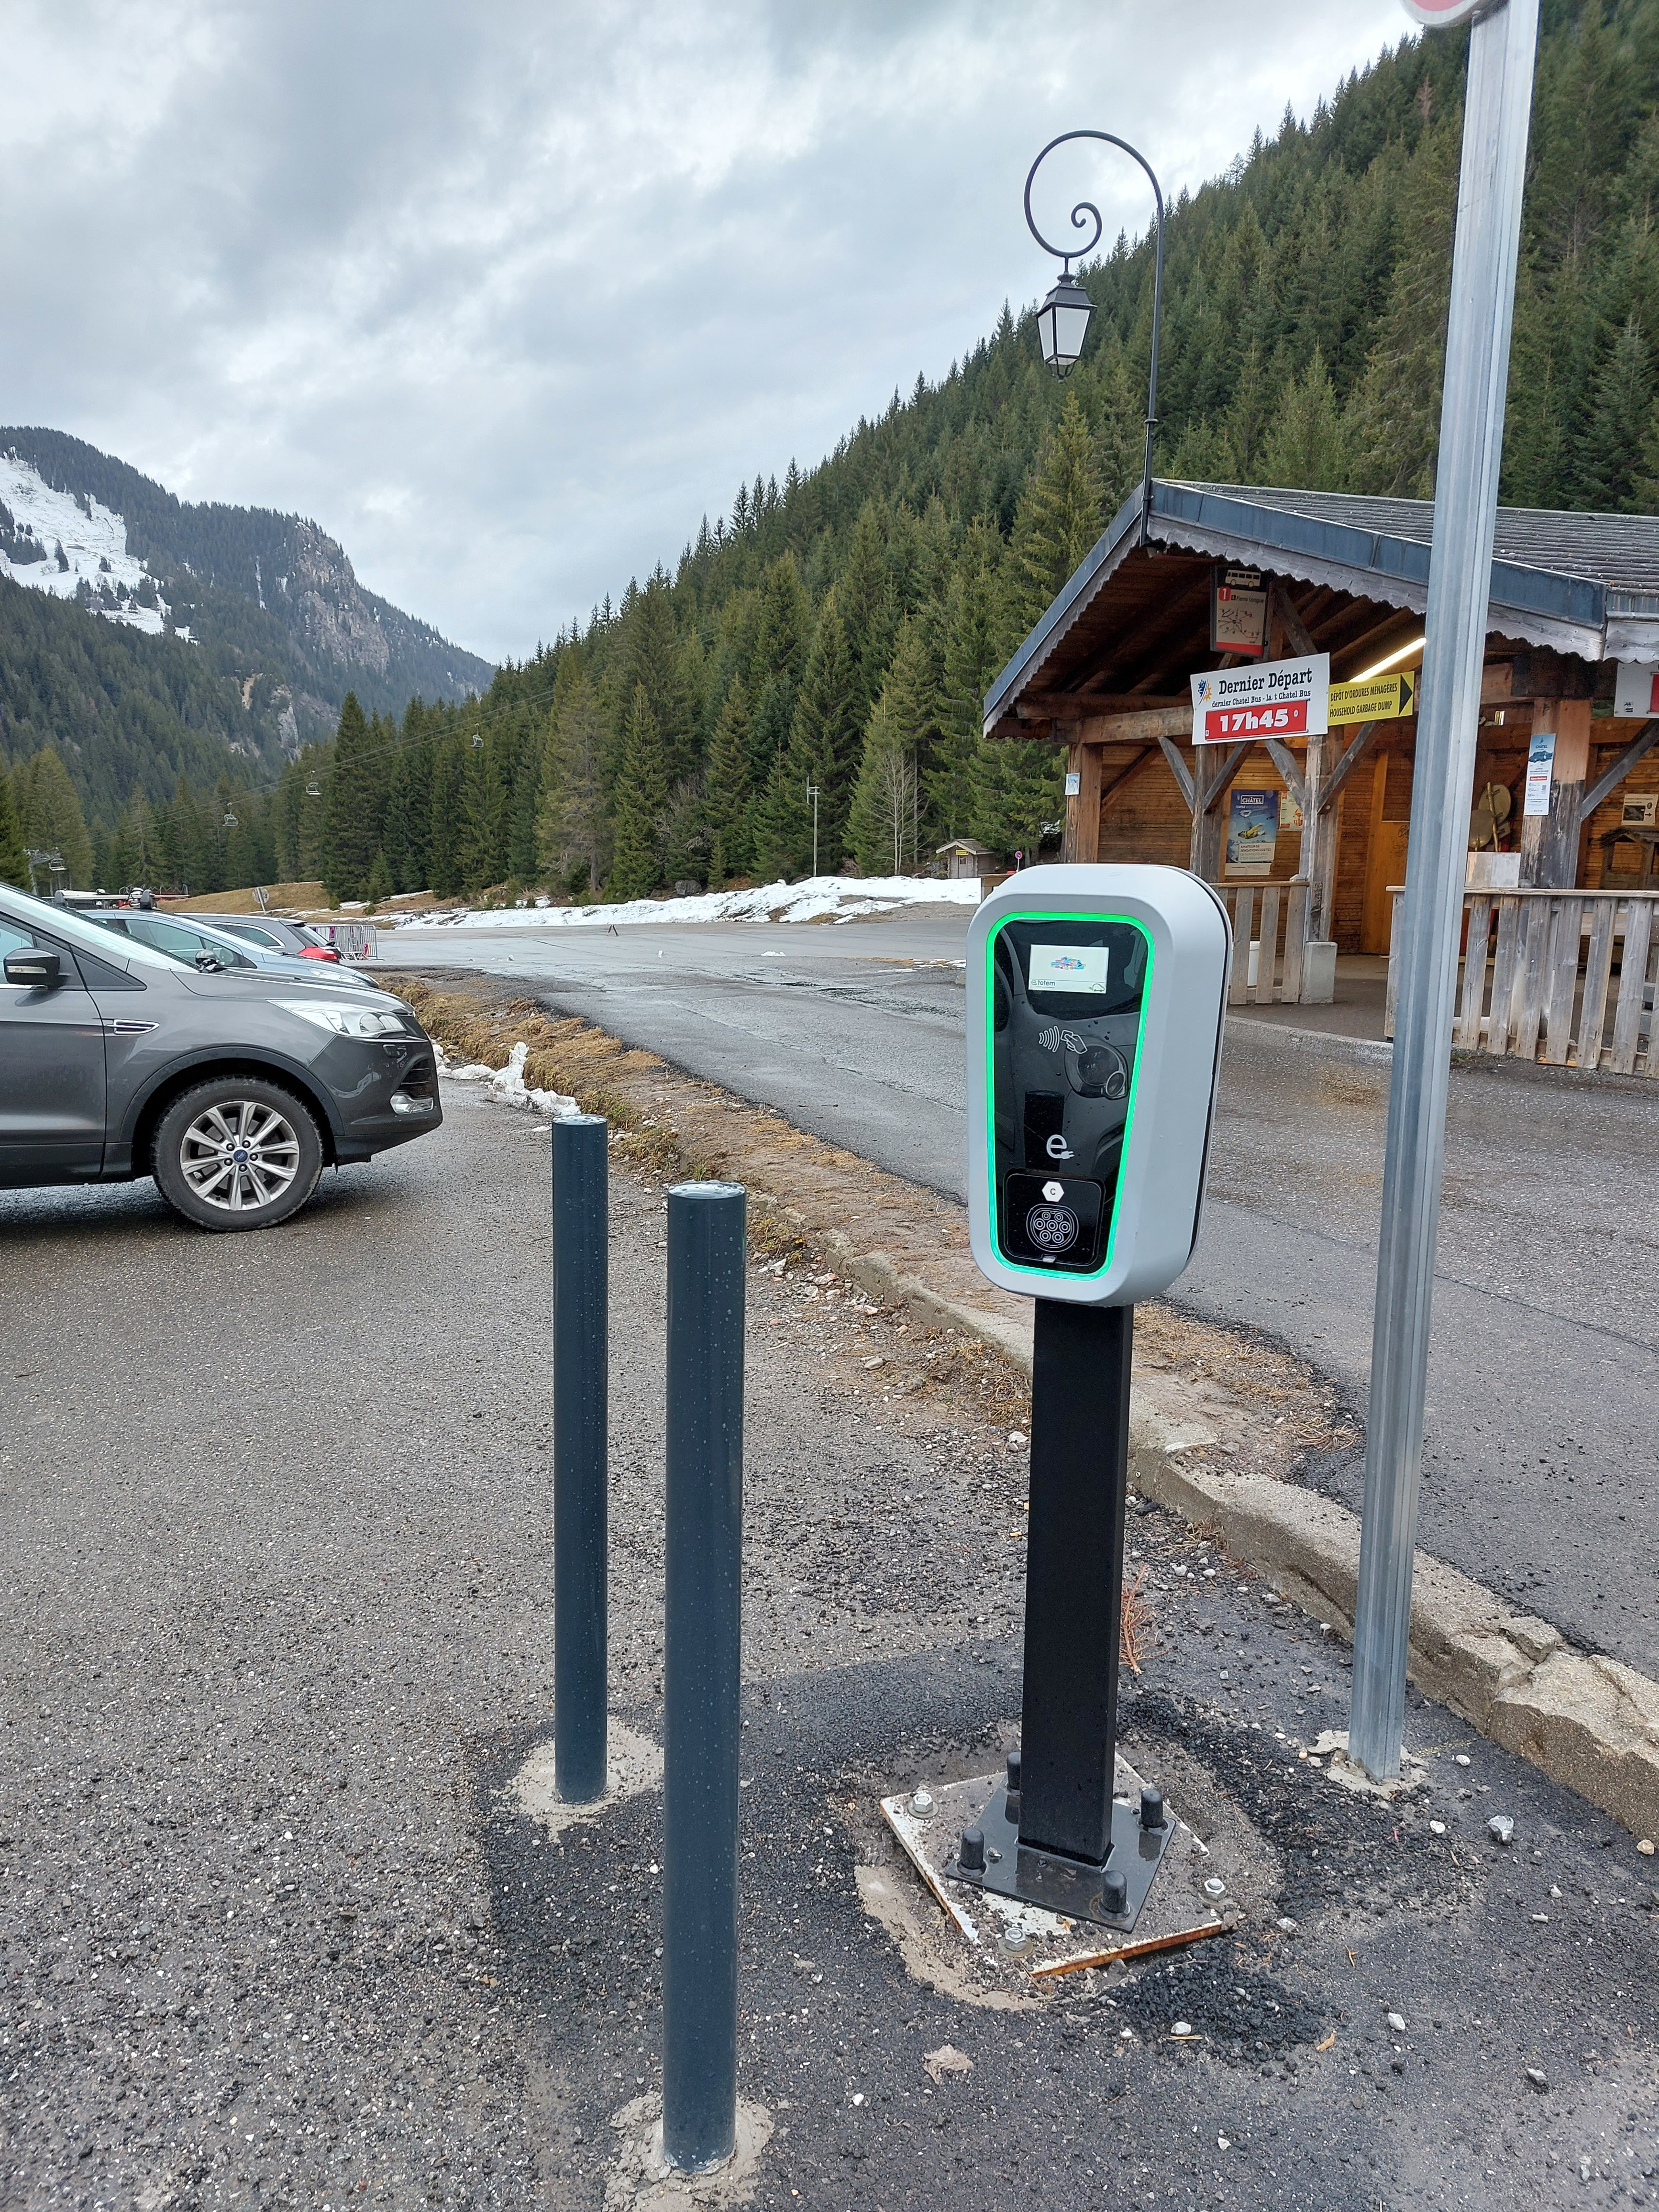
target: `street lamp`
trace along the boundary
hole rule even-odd
[[[1102,238],[1103,225],[1098,209],[1086,200],[1075,204],[1070,216],[1073,227],[1082,230],[1092,221],[1092,234],[1079,246],[1068,250],[1054,246],[1038,229],[1031,209],[1031,187],[1042,163],[1057,146],[1081,138],[1094,139],[1118,148],[1139,163],[1152,187],[1156,210],[1154,293],[1152,322],[1150,374],[1146,427],[1139,543],[1146,544],[1155,436],[1164,240],[1164,204],[1158,180],[1145,157],[1127,141],[1102,131],[1079,130],[1062,134],[1042,149],[1029,171],[1024,193],[1024,210],[1029,229],[1043,250],[1062,260],[1062,273],[1037,312],[1038,330],[1044,359],[1058,377],[1063,378],[1080,357],[1092,301],[1071,272],[1071,262],[1091,252]]]
[[[805,784],[805,794],[811,803],[813,826],[812,831],[813,847],[812,875],[815,878],[818,872],[818,805],[821,795],[821,787],[809,781]]]

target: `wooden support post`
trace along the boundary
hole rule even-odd
[[[1248,741],[1227,748],[1203,745],[1193,747],[1193,818],[1189,863],[1192,872],[1211,884],[1219,880],[1224,818],[1221,804],[1252,747]]]
[[[1328,736],[1323,734],[1309,736],[1303,771],[1303,822],[1297,873],[1307,880],[1309,890],[1305,911],[1305,927],[1309,939],[1325,939],[1330,890],[1334,879],[1337,819],[1334,810],[1323,810],[1322,803],[1327,775]]]
[[[1062,860],[1068,863],[1092,864],[1098,860],[1101,809],[1102,754],[1100,744],[1073,738],[1067,751],[1067,773],[1078,776],[1077,793],[1066,792]]]
[[[1536,699],[1533,709],[1533,732],[1553,731],[1555,742],[1548,814],[1523,815],[1521,831],[1521,878],[1523,887],[1567,890],[1577,887],[1583,806],[1589,768],[1592,702],[1588,700]]]

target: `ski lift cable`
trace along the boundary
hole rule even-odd
[[[482,749],[483,727],[505,720],[522,708],[538,705],[551,699],[556,687],[551,685],[507,705],[478,712],[471,719],[476,722],[473,735],[474,749]],[[412,738],[401,735],[388,744],[353,756],[359,762],[380,759],[408,750],[433,736],[440,742],[459,733],[451,729],[440,733],[423,729]],[[313,793],[308,783],[306,795],[321,795],[320,791]],[[330,763],[327,769],[315,773],[331,772],[333,763]],[[441,711],[435,707],[430,712]]]

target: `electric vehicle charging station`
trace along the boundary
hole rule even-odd
[[[1010,878],[979,908],[967,940],[969,1228],[974,1259],[994,1285],[1036,1299],[1022,1745],[977,1822],[963,1832],[947,1875],[1057,1912],[1124,1929],[1133,1927],[1175,1828],[1157,1788],[1143,1789],[1139,1805],[1114,1801],[1133,1303],[1165,1289],[1188,1265],[1198,1237],[1231,954],[1231,929],[1223,902],[1200,878],[1171,866],[1041,866]]]

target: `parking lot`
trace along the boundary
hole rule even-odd
[[[3,2121],[6,2205],[600,2205],[615,2166],[613,2115],[655,2082],[660,1797],[649,1790],[556,1842],[518,1788],[548,1739],[550,1663],[544,1134],[535,1121],[450,1087],[439,1137],[336,1179],[293,1224],[254,1237],[200,1237],[173,1221],[148,1188],[6,1195],[0,1225],[11,1308],[4,1481]],[[756,2203],[920,2208],[1020,2187],[1047,2206],[1489,2204],[1644,2201],[1656,2154],[1650,1861],[1579,1802],[1414,1698],[1407,1729],[1430,1781],[1394,1808],[1345,1797],[1301,1754],[1346,1709],[1345,1654],[1159,1513],[1135,1523],[1153,1609],[1145,1676],[1126,1691],[1127,1746],[1210,1842],[1240,1900],[1240,1930],[1164,1972],[1079,1977],[1033,2003],[1015,1965],[983,1986],[951,1959],[872,1809],[880,1790],[995,1764],[1017,1721],[1024,1458],[981,1396],[929,1374],[940,1347],[818,1282],[809,1256],[750,1291],[741,2089],[772,2116]],[[645,1739],[659,1727],[661,1192],[620,1174],[614,1192],[613,1699]],[[915,1935],[865,1910],[872,1873],[908,1899]],[[935,2081],[923,2063],[948,2044],[970,2067]],[[1518,1824],[1507,1850],[1486,1832],[1494,1808]],[[1201,2034],[1171,2043],[1176,2008]]]

